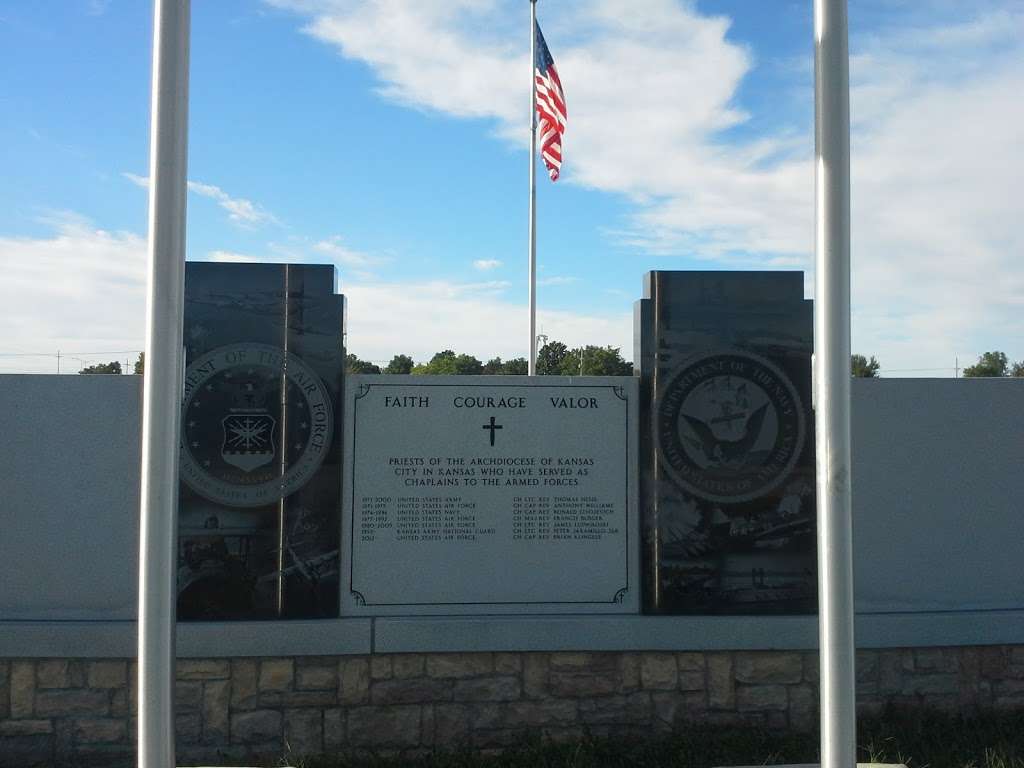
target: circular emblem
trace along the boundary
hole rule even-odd
[[[724,350],[692,358],[669,382],[658,406],[656,417],[660,461],[672,478],[685,490],[702,499],[717,502],[744,502],[766,494],[780,484],[792,470],[802,450],[805,438],[805,423],[802,403],[796,390],[786,375],[766,359],[746,351]]]
[[[273,346],[251,343],[223,346],[196,359],[186,370],[182,409],[181,478],[191,488],[209,500],[230,506],[251,507],[271,504],[301,488],[319,468],[330,445],[333,432],[333,414],[329,392],[315,372],[295,356]]]

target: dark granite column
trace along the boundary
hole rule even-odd
[[[344,297],[335,293],[335,267],[327,265],[188,263],[186,268],[184,334],[186,358],[182,412],[178,564],[178,617],[184,620],[333,617],[339,613],[338,595],[345,306]]]
[[[726,614],[811,613],[816,605],[814,435],[811,405],[812,302],[803,298],[803,275],[799,272],[656,272],[645,275],[644,295],[635,308],[635,363],[641,382],[641,505],[645,544],[645,611],[657,613]]]

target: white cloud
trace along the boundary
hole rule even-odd
[[[223,209],[228,213],[228,217],[232,222],[245,226],[257,226],[265,224],[280,224],[275,216],[250,200],[231,196],[218,186],[191,180],[186,183],[190,192],[212,199]],[[149,178],[128,172],[123,172],[122,176],[141,188],[149,189]]]
[[[206,184],[196,181],[188,181],[188,189],[197,194],[215,200],[219,206],[228,212],[229,219],[236,223],[252,226],[278,222],[276,218],[257,204],[245,198],[234,198],[215,185]]]
[[[854,343],[866,352],[877,353],[884,368],[945,366],[952,369],[957,352],[1001,347],[1013,358],[1024,357],[1024,265],[1020,261],[1024,240],[1019,225],[1019,180],[1024,171],[1024,107],[1018,98],[1024,86],[1024,14],[999,13],[958,24],[916,30],[870,41],[854,64],[851,111],[857,123],[853,139],[853,288],[855,300]],[[977,351],[966,356],[972,363]]]
[[[222,250],[215,250],[208,253],[207,257],[207,261],[227,263],[249,263],[258,261],[258,259],[250,255]]]
[[[64,215],[52,221],[54,234],[41,238],[0,238],[0,263],[5,265],[5,280],[0,286],[0,298],[6,307],[1,331],[6,339],[5,351],[56,353],[83,350],[116,352],[140,349],[143,343],[146,242],[136,233],[103,231],[80,217]],[[388,360],[395,354],[408,354],[425,361],[437,350],[449,347],[481,357],[520,357],[526,354],[527,315],[525,305],[504,298],[511,285],[506,281],[460,282],[437,280],[425,282],[386,283],[381,281],[348,283],[343,286],[349,301],[349,348],[364,359]],[[540,331],[571,346],[591,344],[619,346],[627,360],[632,354],[632,320],[629,313],[592,314],[540,309],[538,319]],[[53,372],[55,357],[38,358],[4,358],[0,367],[3,371]],[[911,354],[930,331],[918,318],[911,317],[905,340],[894,343],[894,349]],[[211,251],[207,257],[217,261],[260,261],[259,257],[227,251]],[[869,316],[869,322],[891,324],[899,310],[890,310],[890,315]],[[125,354],[91,355],[85,362],[127,358]],[[961,354],[960,365],[972,362],[982,349]],[[52,275],[73,270],[76,280],[54,280]],[[57,307],[60,311],[40,312],[38,307]],[[1022,356],[1007,349],[1014,360]]]
[[[922,16],[912,25],[884,25],[852,39],[854,343],[858,351],[876,355],[887,369],[968,362],[984,349],[1003,348],[1012,359],[1024,359],[1024,238],[1019,227],[1019,180],[1024,174],[1024,104],[1024,17],[1017,2],[947,3],[940,23]],[[810,125],[740,143],[721,132],[748,119],[736,101],[737,89],[756,63],[753,54],[727,37],[728,21],[702,15],[693,3],[678,0],[596,1],[545,6],[542,20],[567,92],[569,115],[563,182],[618,194],[631,203],[631,216],[605,231],[608,237],[651,253],[703,257],[713,266],[809,269],[813,238],[813,175]],[[268,0],[304,15],[307,32],[373,69],[384,98],[419,109],[490,122],[499,137],[525,146],[522,10],[514,0]],[[45,239],[3,238],[5,319],[6,339],[55,341],[94,329],[98,340],[114,339],[142,323],[122,315],[108,325],[86,316],[84,307],[119,314],[122,293],[141,308],[141,271],[119,276],[123,284],[100,263],[145,253],[144,242],[135,234],[104,232],[81,220],[65,219]],[[490,355],[489,339],[509,346],[493,354],[521,356],[526,312],[503,297],[508,282],[383,284],[366,269],[380,261],[333,238],[270,250],[276,259],[308,260],[310,252],[327,256],[365,283],[345,286],[353,299],[350,342],[363,357],[371,345],[387,357],[401,350],[413,326],[427,356],[445,345]],[[549,333],[570,343],[630,343],[629,317],[544,314]],[[189,189],[218,203],[236,223],[253,226],[276,220],[257,204],[199,181]],[[67,325],[38,311],[63,291],[70,294]],[[36,262],[77,275],[73,286],[58,285]],[[213,253],[233,260],[241,255],[227,249]],[[131,182],[145,187],[145,178],[125,173]]]
[[[363,269],[383,263],[385,260],[379,257],[374,257],[361,252],[350,249],[342,244],[340,237],[336,236],[330,239],[317,242],[313,245],[313,250],[318,253],[326,255],[337,264],[342,266]]]
[[[482,271],[492,270],[502,266],[503,262],[496,259],[480,259],[472,261],[472,264],[475,269]]]
[[[148,177],[128,172],[123,172],[122,176],[140,188],[147,189],[149,188],[149,179]]]
[[[3,352],[42,353],[44,357],[0,357],[0,372],[55,372],[56,350],[65,352],[65,371],[81,367],[81,361],[67,361],[68,352],[110,352],[85,358],[86,363],[133,357],[144,345],[146,261],[146,241],[136,233],[104,231],[79,215],[63,214],[49,221],[54,232],[41,238],[0,238],[0,264],[4,265],[4,280],[0,282],[0,300],[5,308],[0,331],[5,339]],[[424,282],[360,282],[343,285],[349,303],[348,336],[350,349],[364,359],[389,360],[395,354],[410,354],[417,360],[427,360],[440,349],[451,348],[485,359],[495,356],[520,357],[527,355],[528,308],[504,297],[511,284],[501,280],[466,282],[435,280]],[[540,310],[538,324],[551,337],[571,345],[619,345],[627,359],[631,356],[631,321],[628,313],[606,316]],[[260,261],[259,257],[218,249],[206,255],[212,261]],[[73,275],[75,279],[59,279],[61,274]]]
[[[943,2],[880,7],[872,32],[855,32],[852,43],[854,342],[861,351],[878,355],[887,369],[950,363],[957,351],[1004,347],[1011,356],[1024,357],[1022,315],[1024,237],[1019,228],[1019,180],[1024,174],[1024,108],[1019,97],[1024,85],[1024,16],[1018,1]],[[704,15],[684,0],[597,1],[546,6],[542,21],[566,90],[569,114],[563,182],[627,196],[634,206],[625,224],[605,233],[618,242],[652,254],[703,258],[727,268],[811,268],[813,245],[813,139],[809,124],[795,124],[785,131],[738,142],[721,132],[748,119],[736,102],[738,87],[756,63],[751,52],[727,37],[728,20]],[[511,0],[422,0],[414,4],[379,0],[266,0],[304,15],[307,33],[374,69],[383,97],[414,108],[492,121],[499,136],[525,146],[521,104],[527,83],[521,76],[528,43],[519,32],[520,8]],[[809,80],[800,95],[779,94],[780,104],[814,97]]]
[[[419,362],[428,360],[437,351],[448,348],[484,359],[499,356],[504,358],[527,357],[529,328],[527,306],[500,298],[507,284],[500,282],[478,284],[433,281],[426,283],[371,283],[347,285],[344,290],[348,300],[348,349],[363,359],[388,361],[394,354],[408,354]],[[632,358],[631,318],[629,314],[601,316],[569,312],[540,310],[537,323],[551,338],[560,340],[571,346],[591,344],[619,346],[627,360]]]
[[[540,286],[560,286],[573,284],[579,282],[579,278],[572,276],[551,276],[538,279],[537,284]]]
[[[794,151],[794,141],[769,138],[736,149],[718,141],[718,132],[742,122],[747,116],[733,104],[737,86],[753,64],[749,51],[726,38],[728,19],[701,15],[690,4],[667,0],[599,0],[545,8],[544,24],[566,92],[569,116],[563,180],[599,190],[625,194],[643,206],[634,227],[646,242],[674,244],[681,237],[708,243],[717,251],[746,247],[755,239],[759,249],[806,253],[812,243],[809,233],[785,224],[787,217],[776,215],[797,203],[811,205],[809,156],[766,172],[765,161]],[[292,9],[309,17],[305,32],[337,48],[342,55],[371,65],[381,82],[380,94],[393,101],[459,117],[491,119],[499,135],[523,147],[528,142],[521,108],[529,81],[521,76],[528,53],[528,42],[511,22],[520,8],[513,1],[427,0],[415,3],[354,0],[268,0],[275,5]]]
[[[53,354],[60,349],[64,355],[110,351],[109,355],[85,355],[87,363],[127,358],[125,351],[142,350],[144,335],[146,263],[146,239],[132,232],[113,232],[100,229],[83,217],[64,212],[48,220],[53,232],[42,238],[0,237],[0,263],[5,277],[0,283],[0,303],[4,308],[0,329],[5,352]],[[55,373],[55,357],[2,358],[4,371]],[[76,370],[83,364],[73,360],[69,364]]]

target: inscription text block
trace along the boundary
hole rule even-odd
[[[622,377],[583,378],[352,376],[348,393],[345,505],[343,613],[353,615],[636,612],[638,606],[636,496],[636,381]]]

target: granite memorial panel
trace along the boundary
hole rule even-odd
[[[328,265],[190,263],[186,265],[184,334],[186,363],[181,428],[178,565],[178,617],[183,620],[248,619],[332,617],[338,614],[339,551],[345,303],[335,291],[335,269]]]
[[[803,275],[799,272],[692,272],[658,271],[645,275],[644,296],[635,307],[635,362],[641,385],[641,501],[644,538],[644,610],[656,613],[724,614],[811,613],[816,610],[816,580],[814,436],[811,396],[812,302],[803,298]]]
[[[635,379],[618,377],[442,377],[361,375],[349,377],[346,405],[346,425],[342,613],[348,615],[484,614],[505,613],[618,613],[639,611],[638,521],[636,516],[637,392]]]

